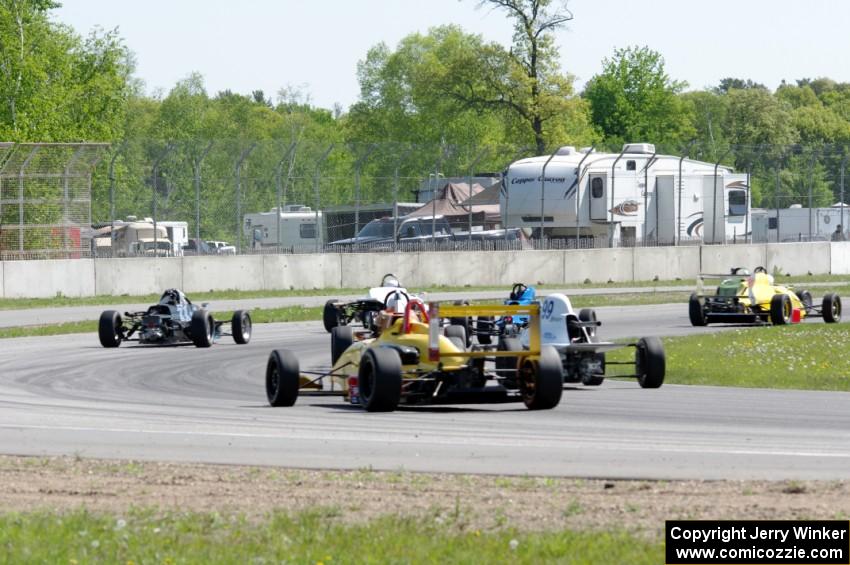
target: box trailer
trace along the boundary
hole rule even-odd
[[[246,214],[243,221],[244,233],[252,249],[279,247],[282,251],[293,252],[304,252],[319,249],[325,244],[325,238],[324,219],[321,211],[314,211],[310,207],[299,205],[286,205],[280,213],[277,208],[273,208],[268,212]]]

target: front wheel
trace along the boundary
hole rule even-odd
[[[495,327],[495,319],[491,316],[478,316],[476,323],[476,334],[479,344],[484,345],[490,345],[492,342],[492,334]]]
[[[811,293],[807,290],[801,290],[796,292],[795,292],[804,309],[806,313],[810,313],[813,306],[813,298]]]
[[[323,325],[327,332],[330,333],[334,327],[340,326],[340,318],[338,309],[336,305],[336,300],[331,299],[326,302],[323,312]]]
[[[122,318],[119,312],[110,310],[102,313],[99,320],[98,333],[100,342],[103,347],[110,348],[119,347],[123,338],[122,323]]]
[[[838,294],[834,293],[829,293],[824,296],[822,304],[822,313],[825,323],[836,323],[840,321],[842,312],[841,300]]]
[[[635,361],[636,373],[638,377],[638,382],[641,388],[657,388],[661,387],[664,381],[666,369],[666,358],[662,343],[660,339],[656,337],[644,337],[639,340],[636,347],[635,356]]]
[[[354,342],[353,329],[348,326],[339,326],[332,329],[331,334],[331,349],[332,365],[335,364],[342,355]]]
[[[532,410],[551,409],[557,406],[560,401],[563,389],[562,365],[560,355],[554,347],[543,345],[541,349],[540,356],[537,360],[527,359],[523,362],[520,371],[519,381],[521,394],[526,407]]]
[[[699,327],[707,325],[706,319],[702,303],[701,303],[697,294],[696,293],[692,293],[689,299],[689,316],[692,326]]]
[[[251,338],[252,328],[252,323],[249,311],[238,310],[232,315],[231,326],[234,341],[238,344],[248,344]]]
[[[213,342],[213,335],[215,327],[215,322],[211,314],[202,309],[194,311],[190,324],[190,337],[195,346],[201,348],[206,348],[211,346]]]
[[[594,309],[589,308],[585,308],[580,310],[578,318],[580,322],[591,322],[595,324],[597,323],[597,317]],[[585,328],[589,337],[591,342],[596,342],[596,326],[592,326]]]
[[[784,325],[790,323],[792,314],[792,304],[787,294],[776,294],[771,298],[770,305],[770,319],[772,324],[777,325]]]
[[[298,396],[300,374],[298,361],[294,353],[288,350],[273,350],[269,357],[266,372],[266,390],[269,403],[272,407],[290,406],[294,405]]]
[[[402,370],[401,359],[396,351],[389,348],[376,347],[367,350],[361,360],[358,376],[358,380],[361,404],[368,412],[387,412],[395,410],[399,404],[401,393],[401,376]]]

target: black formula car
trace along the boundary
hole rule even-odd
[[[323,324],[327,332],[331,332],[335,327],[352,325],[361,326],[368,329],[374,329],[375,315],[386,307],[385,303],[389,295],[397,291],[407,294],[405,290],[393,274],[387,274],[383,276],[379,287],[370,288],[368,295],[360,299],[348,302],[344,302],[334,299],[328,300],[324,306],[323,315]]]
[[[125,312],[123,316],[116,310],[106,310],[100,315],[98,333],[101,345],[108,348],[117,347],[124,341],[136,341],[143,344],[158,344],[162,345],[192,343],[198,347],[209,347],[221,336],[231,335],[237,344],[246,344],[250,341],[252,328],[250,313],[244,309],[235,311],[230,322],[216,321],[211,314],[202,307],[195,306],[179,289],[168,289],[163,294],[159,302],[142,312]]]

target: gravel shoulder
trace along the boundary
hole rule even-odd
[[[159,512],[190,511],[243,515],[257,521],[273,511],[293,512],[322,509],[332,518],[352,523],[390,514],[458,523],[464,527],[486,531],[510,527],[525,531],[622,529],[652,539],[662,539],[665,519],[848,519],[850,515],[850,481],[654,481],[586,480],[528,477],[380,472],[364,469],[349,471],[321,471],[266,467],[184,464],[157,462],[97,460],[68,457],[28,457],[0,456],[0,479],[4,487],[0,502],[0,512],[25,512],[43,510],[62,512],[78,509],[119,514],[131,508],[152,508]]]

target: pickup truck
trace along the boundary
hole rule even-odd
[[[226,242],[222,241],[205,241],[214,254],[225,255],[236,255],[236,250],[235,246],[231,245]]]
[[[385,250],[397,245],[404,249],[414,249],[419,246],[433,246],[450,249],[467,240],[478,241],[500,241],[505,239],[505,230],[472,231],[470,237],[470,232],[453,232],[447,219],[443,216],[429,217],[392,218],[384,218],[373,220],[366,224],[355,237],[330,242],[327,246],[329,251],[357,248],[372,250]],[[507,240],[514,241],[523,238],[519,228],[507,229]],[[398,228],[393,232],[394,226]]]

